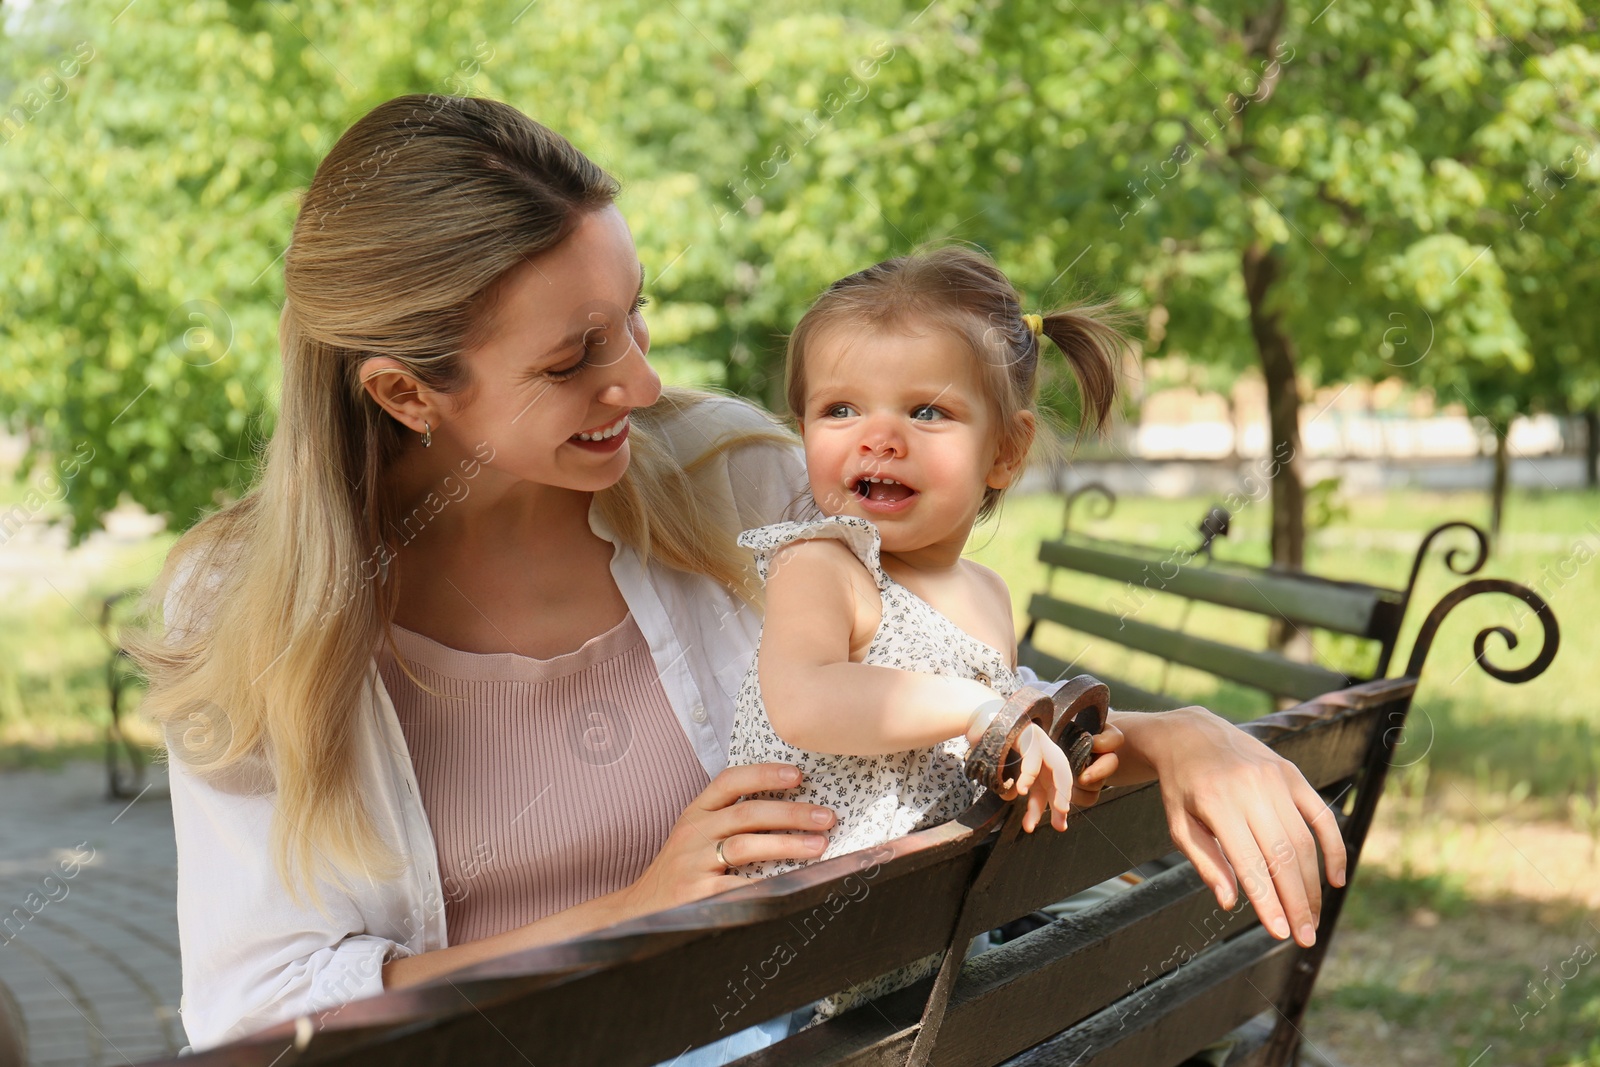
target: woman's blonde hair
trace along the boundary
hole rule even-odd
[[[1026,324],[1017,290],[990,257],[963,245],[924,248],[877,264],[833,283],[803,316],[788,340],[785,393],[791,416],[803,419],[807,388],[806,356],[821,334],[839,327],[856,330],[921,332],[929,327],[947,330],[964,342],[980,365],[986,403],[999,429],[1001,452],[1020,451],[1025,463],[1028,444],[1016,414],[1025,410],[1035,413],[1042,340],[1051,339],[1065,356],[1082,400],[1081,428],[1098,431],[1105,425],[1115,399],[1119,361],[1130,343],[1120,328],[1127,318],[1112,302],[1083,302],[1044,312],[1039,336]],[[1005,490],[987,487],[977,518],[986,519],[997,506]],[[1050,448],[1052,438],[1043,437],[1041,447]]]
[[[347,130],[319,166],[301,205],[285,260],[281,408],[258,483],[247,495],[201,520],[177,542],[143,604],[148,612],[174,594],[164,633],[157,626],[128,636],[126,644],[150,682],[143,708],[164,729],[170,753],[221,787],[277,793],[271,844],[279,872],[292,894],[304,888],[320,906],[315,880],[390,879],[405,863],[383,840],[361,796],[355,747],[372,658],[387,638],[398,595],[387,564],[402,502],[389,497],[385,478],[410,433],[373,401],[356,377],[363,359],[384,355],[436,391],[470,396],[469,370],[459,354],[483,340],[496,282],[517,266],[560,243],[586,213],[612,204],[617,182],[563,138],[507,105],[482,99],[408,95],[380,105]],[[629,469],[617,484],[597,494],[598,509],[622,541],[669,566],[713,578],[750,603],[756,586],[733,539],[695,500],[695,467],[712,455],[754,440],[793,441],[775,429],[730,436],[684,468],[653,430],[660,418],[700,401],[705,394],[670,389],[656,406],[635,412]]]

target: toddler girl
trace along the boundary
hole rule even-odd
[[[946,248],[887,261],[835,283],[800,320],[787,347],[787,400],[803,438],[810,484],[820,518],[745,531],[738,543],[753,549],[767,595],[759,653],[740,690],[729,765],[787,761],[802,768],[802,784],[780,797],[832,807],[838,819],[818,860],[862,849],[959,816],[981,791],[963,774],[963,761],[1003,698],[1021,687],[1008,588],[996,573],[962,557],[970,532],[1020,474],[1034,436],[1038,362],[1045,336],[1062,349],[1078,382],[1087,426],[1101,427],[1114,397],[1116,352],[1124,339],[1095,306],[1024,316],[1015,289],[989,259],[965,248]],[[1053,826],[1064,829],[1073,779],[1062,750],[1035,724],[1017,746],[1027,756],[1015,788],[1029,797],[1023,828],[1033,831],[1049,807]],[[908,982],[931,968],[926,961],[820,1003],[819,1018]],[[1115,757],[1097,760],[1078,780],[1091,790],[1115,771]],[[733,868],[752,878],[781,873],[803,863],[766,861]],[[1094,752],[1112,752],[1122,736],[1109,724],[1095,740]],[[738,865],[737,838],[721,854]]]

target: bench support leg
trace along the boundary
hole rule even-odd
[[[965,957],[965,945],[979,931],[971,929],[973,906],[987,890],[1002,866],[999,862],[1018,838],[1027,809],[1026,803],[1014,802],[989,854],[974,876],[964,896],[962,906],[923,1013],[915,1041],[906,1061],[907,1067],[925,1067],[930,1060],[945,1013],[951,991]]]

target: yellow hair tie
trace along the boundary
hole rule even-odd
[[[1042,334],[1043,326],[1043,316],[1036,314],[1025,314],[1021,316],[1023,321],[1028,327],[1033,334],[1037,337]]]

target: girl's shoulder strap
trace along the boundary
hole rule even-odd
[[[745,531],[738,536],[738,544],[753,551],[760,580],[768,581],[772,557],[784,546],[799,541],[823,538],[832,538],[842,541],[868,570],[880,591],[888,586],[889,579],[880,561],[881,539],[877,526],[867,520],[852,516],[822,516],[814,519],[782,522]]]

